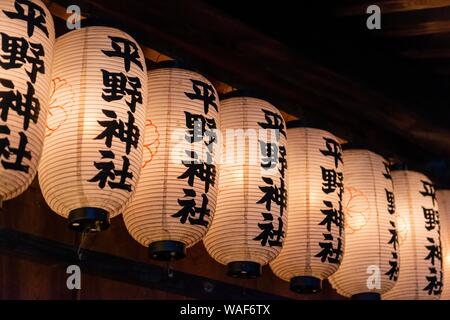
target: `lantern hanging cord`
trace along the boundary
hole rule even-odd
[[[88,236],[91,234],[95,234],[100,230],[98,225],[97,224],[95,228],[90,225],[87,225],[81,233],[81,240],[77,250],[77,255],[78,261],[81,261],[82,260],[83,252],[83,248],[87,246],[85,245],[88,244],[89,240],[93,238],[93,237]]]

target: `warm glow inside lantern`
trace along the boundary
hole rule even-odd
[[[135,196],[123,214],[126,226],[131,235],[144,246],[149,247],[150,257],[161,260],[179,259],[185,256],[185,249],[200,241],[206,233],[212,221],[215,211],[218,188],[217,173],[217,162],[218,142],[217,131],[219,124],[219,99],[216,91],[209,81],[198,73],[177,67],[170,67],[164,62],[161,67],[148,72],[148,98],[144,151],[141,176]]]
[[[437,190],[436,193],[439,209],[440,232],[442,249],[442,268],[444,276],[444,280],[442,289],[442,293],[440,297],[441,300],[450,300],[450,190]]]
[[[392,181],[388,162],[379,155],[367,150],[359,149],[350,149],[343,152],[345,184],[344,200],[345,232],[345,256],[338,270],[329,278],[330,282],[340,295],[357,299],[380,299],[380,295],[390,290],[397,280],[399,270],[398,251],[398,242],[396,224],[395,205]]]
[[[316,293],[321,291],[321,280],[325,279],[336,271],[342,259],[344,244],[344,225],[342,208],[343,184],[343,168],[342,149],[336,137],[327,131],[313,128],[300,127],[288,128],[289,146],[288,160],[289,166],[288,176],[290,198],[288,207],[289,213],[289,226],[285,243],[280,255],[270,264],[272,270],[277,276],[286,281],[290,281],[291,290],[300,293]],[[300,123],[293,126],[304,125]]]
[[[265,265],[277,256],[282,248],[287,226],[287,212],[286,147],[287,135],[284,121],[279,111],[272,105],[264,100],[248,97],[232,97],[221,101],[221,119],[220,124],[223,141],[220,168],[220,187],[215,218],[204,240],[205,248],[216,261],[228,266],[228,274],[235,277],[252,278],[258,277],[261,272],[261,266]]]
[[[399,259],[401,265],[397,282],[393,289],[384,294],[382,299],[399,300],[438,300],[442,289],[442,279],[441,252],[439,230],[438,207],[433,183],[422,173],[404,170],[396,170],[391,172],[396,202],[397,224],[399,247]]]
[[[45,132],[45,127],[50,90],[51,74],[55,36],[53,20],[51,14],[42,2],[38,0],[31,1],[25,0],[1,0],[0,5],[0,139],[0,201],[11,199],[22,193],[31,183],[35,176],[42,149]]]
[[[42,158],[39,169],[39,181],[44,197],[50,208],[60,215],[69,219],[69,226],[77,231],[105,229],[109,224],[109,219],[120,213],[134,193],[141,168],[142,159],[147,87],[146,67],[143,53],[135,41],[127,34],[119,30],[106,27],[86,27],[66,34],[57,39],[53,73],[53,91]]]

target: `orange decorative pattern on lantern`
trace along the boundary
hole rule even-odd
[[[69,116],[69,112],[65,102],[60,102],[58,98],[57,91],[62,90],[68,90],[72,95],[72,99],[69,100],[74,103],[73,96],[73,92],[72,88],[65,79],[57,77],[52,80],[52,88],[48,110],[46,129],[46,137],[51,135],[58,129],[62,126]],[[57,119],[56,123],[54,123],[53,119]]]
[[[146,168],[147,164],[151,162],[156,155],[160,144],[160,134],[156,125],[150,119],[146,119],[145,134],[143,150],[144,154],[143,155],[143,161],[142,168]]]
[[[363,228],[366,224],[369,217],[368,211],[369,209],[369,202],[367,196],[360,190],[354,187],[349,187],[344,190],[347,194],[346,199],[344,206],[344,212],[346,217],[345,221],[346,233],[353,233]],[[355,205],[356,202],[359,205]],[[362,202],[365,205],[361,205]]]

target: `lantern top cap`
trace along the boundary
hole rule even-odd
[[[319,123],[318,121],[308,118],[309,119],[303,118],[298,120],[294,120],[287,122],[287,127],[288,129],[301,128],[306,128],[322,130],[331,133],[333,132],[322,123]]]
[[[157,69],[174,68],[181,69],[193,72],[200,74],[200,72],[194,67],[184,62],[182,62],[178,60],[165,60],[158,62],[154,62],[150,64],[150,71],[157,70]]]
[[[106,25],[96,24],[98,25],[87,25],[82,23],[82,27],[79,29],[75,29],[68,32],[58,37],[57,40],[60,40],[74,35],[78,33],[84,33],[86,37],[90,34],[92,29],[101,29],[104,31],[112,31],[119,32],[131,39],[137,43],[135,39],[126,32],[120,29]]]
[[[227,93],[221,95],[221,100],[224,100],[234,98],[251,98],[255,99],[262,100],[275,106],[270,99],[250,90],[244,90],[238,89],[240,90],[234,90]]]

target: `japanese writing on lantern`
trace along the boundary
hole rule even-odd
[[[271,170],[276,170],[279,174],[279,180],[272,177],[264,176],[261,179],[264,184],[259,186],[262,196],[256,203],[265,205],[265,210],[261,213],[263,220],[257,225],[261,231],[253,240],[260,242],[262,246],[271,246],[282,247],[286,228],[283,223],[283,215],[287,207],[287,192],[285,182],[285,175],[287,167],[286,154],[286,146],[280,144],[280,134],[286,137],[285,126],[283,118],[277,113],[264,109],[260,109],[264,114],[265,122],[258,122],[259,128],[272,130],[275,134],[275,141],[268,141],[260,140],[259,142],[261,157],[261,161],[260,165],[265,173]]]
[[[324,226],[326,231],[323,234],[323,241],[319,242],[320,251],[315,256],[323,263],[340,264],[343,253],[343,235],[344,223],[343,204],[342,204],[344,188],[343,179],[342,166],[339,169],[339,164],[343,165],[342,154],[342,149],[339,143],[333,139],[327,137],[323,137],[324,143],[324,148],[319,150],[321,154],[327,157],[332,157],[334,166],[330,167],[321,166],[322,182],[322,192],[325,198],[322,202],[324,207],[320,210],[323,218],[319,225]],[[338,203],[336,204],[326,198],[335,193],[338,195]],[[338,233],[333,233],[333,226],[338,228]]]
[[[41,107],[39,99],[35,95],[35,86],[38,76],[46,74],[44,61],[45,55],[45,50],[41,43],[30,41],[38,28],[48,37],[49,36],[45,20],[46,14],[43,8],[33,2],[26,0],[15,0],[13,11],[2,10],[1,14],[12,20],[22,20],[26,25],[28,38],[13,36],[0,31],[0,69],[7,70],[17,69],[22,70],[27,74],[23,78],[26,82],[26,93],[17,89],[19,83],[14,83],[12,79],[5,78],[0,74],[0,162],[4,169],[28,173],[29,166],[24,163],[25,158],[30,161],[33,156],[31,152],[27,147],[28,143],[27,131],[31,123],[38,123]],[[11,131],[7,124],[13,113],[22,118],[22,126],[23,130],[17,133]],[[11,143],[10,138],[13,134],[19,137],[17,145]]]
[[[102,50],[102,53],[108,57],[117,57],[123,60],[124,71],[120,72],[111,72],[104,69],[100,69],[103,81],[102,98],[106,103],[102,111],[104,119],[96,121],[102,130],[93,140],[104,140],[105,148],[99,151],[100,156],[99,161],[94,161],[93,165],[97,169],[97,174],[87,181],[97,184],[99,188],[103,189],[106,187],[113,189],[120,189],[132,192],[132,186],[130,182],[133,178],[133,174],[130,170],[130,161],[128,156],[133,149],[137,149],[141,134],[139,129],[135,123],[135,115],[136,108],[141,106],[143,102],[141,90],[142,86],[139,77],[133,77],[128,74],[132,64],[136,65],[139,69],[143,70],[137,45],[133,42],[127,39],[118,37],[108,37],[111,41],[111,50]],[[108,103],[123,100],[128,106],[127,117],[122,119],[114,110],[108,109]],[[123,154],[118,158],[112,150],[113,142],[120,143],[123,145]],[[120,159],[121,166],[116,166],[115,161]]]
[[[187,143],[191,146],[191,149],[184,150],[189,160],[183,160],[182,163],[186,169],[177,179],[186,180],[189,187],[183,188],[184,196],[178,199],[178,203],[180,207],[179,211],[171,215],[183,224],[188,222],[192,225],[196,225],[208,227],[210,214],[208,194],[210,187],[215,185],[216,179],[216,166],[213,162],[213,157],[215,152],[214,148],[217,143],[216,131],[217,127],[215,119],[207,116],[212,107],[218,112],[216,93],[211,85],[199,80],[191,79],[192,87],[192,91],[185,92],[185,96],[191,100],[198,100],[202,102],[203,106],[203,113],[195,114],[185,111],[185,126],[186,130],[185,139]],[[192,149],[197,144],[201,144],[206,147],[205,159],[200,159],[198,153]],[[204,188],[199,198],[193,187],[197,181],[204,182]]]
[[[428,181],[421,180],[423,188],[419,193],[422,197],[431,199],[431,207],[422,207],[425,224],[424,225],[427,235],[425,248],[427,249],[427,254],[424,258],[429,263],[428,270],[429,274],[425,277],[428,284],[422,289],[430,295],[440,295],[442,291],[443,280],[442,267],[442,260],[440,236],[439,214],[436,207],[436,197],[434,185]]]
[[[394,195],[393,188],[387,189],[386,187],[385,191],[387,204],[387,210],[390,215],[391,219],[389,221],[390,226],[388,230],[390,235],[390,240],[389,238],[388,244],[392,246],[391,257],[389,260],[389,268],[385,275],[387,275],[390,280],[397,281],[399,272],[399,262],[398,253],[397,249],[399,245],[397,230],[395,220],[395,200]],[[387,180],[390,186],[392,186],[392,177],[390,171],[389,165],[387,162],[383,162],[385,170],[382,172],[382,176]]]

